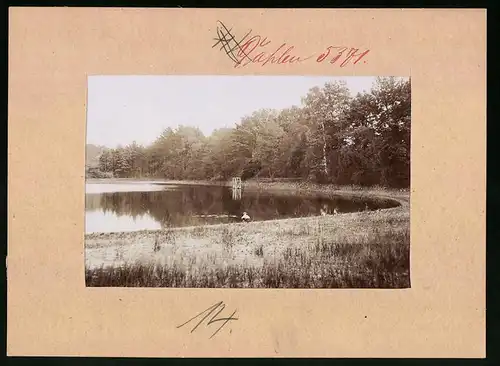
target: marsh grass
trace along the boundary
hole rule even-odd
[[[282,235],[287,236],[295,237],[308,236],[311,234],[311,226],[308,224],[303,223],[291,228],[283,229],[281,232]]]
[[[124,248],[123,244],[118,244],[118,245],[115,250],[115,260],[117,260],[119,261],[124,259]]]
[[[334,236],[317,234],[328,230],[319,223],[315,222],[309,230],[314,233],[315,240],[300,246],[288,247],[274,255],[267,257],[263,245],[256,245],[252,254],[264,260],[261,265],[255,264],[234,264],[221,266],[217,253],[209,253],[200,265],[194,258],[185,265],[174,263],[165,265],[138,263],[104,267],[86,270],[86,286],[122,286],[133,287],[246,288],[410,288],[409,268],[410,264],[409,247],[410,243],[409,228],[406,221],[393,218],[380,227],[377,220],[359,236]],[[220,235],[224,250],[231,250],[239,235],[232,229],[228,227],[221,230]]]
[[[155,233],[153,241],[153,252],[159,252],[162,246],[171,245],[175,247],[176,245],[177,239],[177,235],[174,229],[168,226],[165,227],[165,228]]]
[[[175,230],[171,227],[170,226],[166,226],[161,232],[163,242],[169,244],[175,244],[177,238]]]
[[[254,250],[254,252],[255,256],[260,257],[264,257],[264,252],[263,245],[261,244],[257,246]]]
[[[193,228],[191,232],[193,236],[193,237],[200,238],[205,236],[207,232],[207,231],[206,227],[202,226],[197,226]]]
[[[158,252],[159,251],[161,247],[160,242],[160,236],[158,233],[156,236],[155,234],[153,249],[154,252]]]
[[[235,240],[237,239],[237,235],[236,235],[234,230],[233,230],[228,226],[224,226],[221,231],[221,242],[223,247],[225,251],[230,252],[231,252],[233,247],[235,244]]]

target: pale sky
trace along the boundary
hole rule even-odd
[[[199,127],[205,135],[209,135],[215,128],[232,127],[244,117],[261,108],[282,109],[301,104],[301,97],[306,95],[309,89],[315,86],[323,86],[327,81],[345,80],[353,95],[364,90],[370,90],[375,77],[320,77],[298,76],[90,76],[88,80],[87,143],[115,147],[119,144],[126,145],[134,141],[143,145],[149,145],[168,127],[176,128],[180,124]]]

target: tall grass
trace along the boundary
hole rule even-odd
[[[156,252],[160,251],[161,247],[165,245],[170,245],[174,246],[176,245],[177,237],[175,232],[173,228],[169,226],[166,226],[165,228],[157,232],[154,237],[153,247],[153,251]]]
[[[261,265],[252,265],[244,264],[221,266],[212,266],[209,260],[199,265],[192,261],[186,265],[174,263],[164,265],[137,263],[91,269],[86,269],[86,286],[169,287],[189,287],[193,288],[206,287],[240,288],[410,288],[409,268],[410,264],[410,240],[408,227],[396,228],[385,225],[383,229],[376,228],[370,231],[362,243],[357,239],[330,239],[319,236],[315,242],[302,246],[288,247],[275,257],[265,258]],[[235,239],[233,231],[222,229],[221,238],[224,248],[230,250]],[[254,256],[264,257],[264,248],[258,245],[254,250]]]
[[[231,251],[235,243],[235,233],[228,226],[224,226],[221,232],[221,242],[223,246],[223,248],[227,251]]]
[[[264,257],[264,252],[263,245],[258,245],[258,246],[254,248],[254,255],[258,257]]]

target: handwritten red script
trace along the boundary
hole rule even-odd
[[[367,63],[363,59],[370,51],[369,49],[363,50],[357,48],[342,46],[335,46],[331,45],[326,47],[321,52],[304,57],[297,54],[294,46],[284,43],[278,46],[267,38],[256,35],[251,36],[252,29],[238,41],[232,32],[232,28],[228,29],[221,21],[217,21],[217,37],[213,39],[217,42],[211,48],[219,46],[234,63],[236,68],[246,66],[250,64],[259,64],[263,66],[270,64],[297,64],[312,59],[318,63],[326,62],[344,67],[351,63],[355,65],[360,62]]]

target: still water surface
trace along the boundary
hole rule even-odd
[[[111,232],[132,231],[148,229],[159,229],[166,226],[179,227],[234,222],[239,222],[242,214],[245,210],[254,221],[319,215],[322,210],[331,213],[336,212],[341,213],[390,207],[390,203],[382,207],[368,200],[351,200],[343,198],[300,197],[292,195],[275,195],[271,193],[248,190],[234,191],[229,187],[213,186],[162,184],[151,182],[132,182],[114,184],[86,183],[86,203],[85,228],[87,233],[96,232]]]

